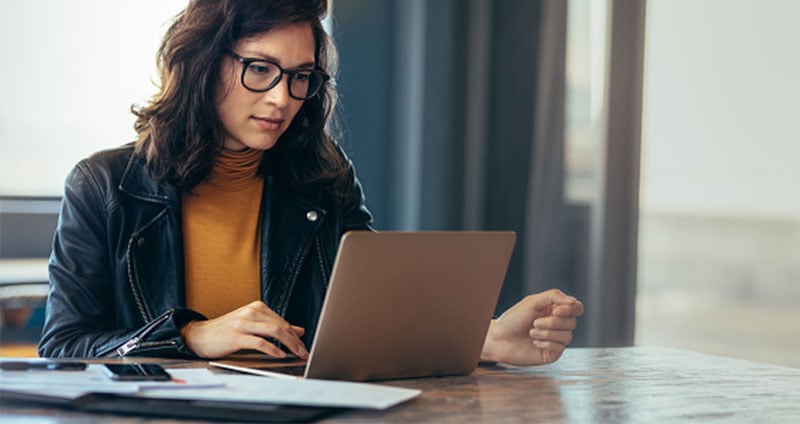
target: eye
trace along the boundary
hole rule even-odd
[[[306,83],[310,80],[311,76],[311,72],[299,72],[301,73],[296,73],[293,78],[299,82]]]
[[[248,68],[250,73],[251,72],[252,72],[256,74],[262,74],[266,75],[271,73],[271,68],[268,64],[264,63],[251,63]]]

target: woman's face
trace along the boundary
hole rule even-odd
[[[243,150],[247,148],[263,150],[270,150],[289,126],[303,104],[303,100],[298,100],[291,97],[288,90],[288,75],[283,75],[277,85],[265,92],[253,92],[244,87],[241,82],[243,64],[231,55],[227,55],[222,60],[221,81],[217,97],[217,111],[225,131],[224,147],[231,150]],[[298,23],[285,26],[241,40],[232,49],[234,54],[247,59],[265,59],[276,63],[285,70],[308,69],[315,65],[315,43],[311,26],[307,23]]]

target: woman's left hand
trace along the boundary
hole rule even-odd
[[[566,295],[559,290],[553,289],[544,292],[528,296],[509,309],[499,318],[491,322],[481,356],[481,360],[501,362],[512,365],[538,365],[554,362],[560,357],[566,347],[572,340],[572,331],[576,325],[576,317],[581,315],[584,310],[583,304],[574,297]]]

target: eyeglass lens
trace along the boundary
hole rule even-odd
[[[319,71],[313,70],[286,71],[282,72],[280,68],[274,64],[266,61],[255,61],[248,64],[244,70],[243,83],[246,88],[256,91],[265,91],[275,86],[279,81],[283,73],[286,73],[289,81],[289,91],[292,97],[300,99],[307,99],[314,96],[321,87],[324,82],[323,74]]]

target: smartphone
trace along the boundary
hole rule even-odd
[[[158,364],[140,363],[129,363],[125,364],[104,364],[106,374],[113,380],[124,381],[167,381],[171,380],[171,376]]]

